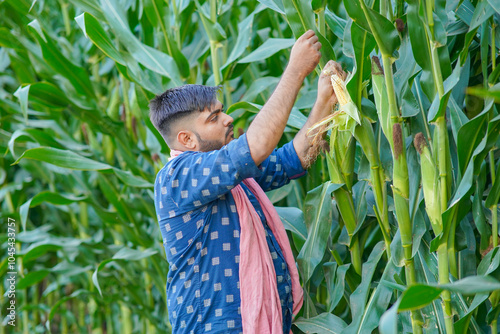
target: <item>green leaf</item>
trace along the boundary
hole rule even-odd
[[[38,82],[30,84],[29,95],[29,102],[41,104],[51,108],[67,108],[72,102],[66,97],[64,92],[56,86],[48,82]]]
[[[112,167],[106,164],[90,159],[86,158],[68,150],[62,150],[49,147],[40,147],[26,150],[12,165],[16,165],[23,159],[30,159],[47,162],[60,167],[81,170],[102,170],[111,169]]]
[[[27,248],[18,253],[18,255],[22,255],[23,259],[23,263],[27,263],[37,259],[48,252],[55,251],[65,248],[74,248],[79,246],[82,242],[82,240],[74,238],[64,238],[52,238],[33,244]]]
[[[342,185],[337,185],[327,182],[322,185],[308,192],[305,203],[304,214],[306,225],[308,229],[308,237],[297,258],[297,261],[302,273],[302,279],[306,282],[310,279],[315,269],[321,261],[324,255],[326,249],[328,236],[331,227],[332,217],[332,206],[331,193]]]
[[[10,30],[5,27],[0,27],[0,46],[12,49],[16,49],[21,50],[23,49],[23,46],[19,40],[12,34]]]
[[[227,60],[222,68],[223,69],[228,66],[241,56],[245,51],[249,45],[251,40],[252,32],[252,28],[255,14],[259,12],[257,10],[253,12],[242,21],[238,25],[238,30],[239,32],[234,46],[231,50],[231,52]]]
[[[289,184],[286,185],[282,187],[268,191],[266,191],[266,194],[271,202],[272,203],[274,204],[279,201],[285,198],[289,195],[293,188],[293,185],[289,183]]]
[[[51,269],[51,272],[67,277],[79,275],[87,272],[91,270],[93,266],[87,265],[89,266],[82,266],[78,264],[68,263],[70,262],[64,261],[59,263]]]
[[[430,303],[434,300],[439,297],[443,289],[432,286],[421,284],[416,284],[409,287],[403,294],[398,309],[400,311],[404,311],[417,310]]]
[[[416,284],[409,287],[402,295],[398,310],[401,311],[416,310],[430,303],[438,297],[443,290],[446,290],[467,295],[490,293],[494,291],[500,290],[500,282],[489,276],[470,276],[452,283],[434,286],[422,284]]]
[[[20,290],[25,289],[35,284],[36,284],[45,278],[50,272],[50,270],[45,269],[41,269],[43,270],[32,271],[27,274],[18,281],[16,285],[16,288]]]
[[[500,0],[488,0],[489,5],[494,9],[500,14]]]
[[[350,297],[350,301],[352,316],[352,322],[344,329],[343,333],[358,333],[359,327],[365,319],[366,309],[371,282],[377,266],[385,250],[384,241],[379,241],[373,249],[367,261],[363,263],[362,270],[362,281]]]
[[[24,116],[26,122],[28,118],[27,114],[28,104],[28,99],[30,87],[30,85],[27,85],[23,87],[19,87],[13,95],[19,99],[20,104],[22,112]]]
[[[41,28],[37,31],[36,27],[39,27],[38,22],[35,20],[28,25],[32,28],[33,33],[39,44],[42,51],[43,57],[46,62],[50,67],[61,75],[69,80],[75,89],[80,95],[95,98],[95,94],[88,75],[83,67],[78,66],[73,63],[63,55],[53,42],[52,37],[46,34]]]
[[[88,12],[89,13],[96,18],[101,21],[105,21],[105,18],[103,14],[101,6],[100,7],[96,0],[69,0],[69,2],[73,3],[75,6],[81,8],[84,12]]]
[[[158,251],[157,250],[149,249],[141,250],[131,249],[126,247],[122,247],[112,258],[114,260],[121,260],[136,261],[153,255],[158,253]]]
[[[482,260],[479,265],[478,264],[477,271],[478,275],[482,275],[482,276],[491,274],[492,273],[499,267],[500,263],[500,256],[499,247],[495,247],[490,251],[488,253]]]
[[[285,12],[282,0],[258,0],[260,3],[273,10],[279,13],[284,15],[285,13]]]
[[[58,300],[52,307],[48,316],[48,320],[47,321],[50,326],[50,322],[54,317],[59,307],[70,299],[75,298],[81,295],[91,294],[90,293],[90,291],[84,289],[80,289],[75,291],[71,294],[72,295],[66,296]]]
[[[270,96],[271,93],[275,88],[279,82],[280,78],[276,77],[270,77],[266,76],[261,78],[256,79],[249,87],[241,98],[241,100],[246,101],[252,101],[256,99],[260,94],[260,97],[265,96]]]
[[[284,49],[289,48],[294,45],[295,41],[294,39],[270,38],[265,41],[264,43],[251,53],[245,57],[238,61],[238,63],[245,63],[256,62],[267,58]]]
[[[130,173],[131,172],[121,170],[117,168],[113,168],[113,172],[117,175],[120,180],[129,186],[141,188],[152,188],[153,184],[147,181],[140,177],[138,177]]]
[[[36,195],[20,206],[19,212],[21,223],[24,232],[26,229],[26,224],[28,216],[29,209],[38,205],[44,202],[50,203],[56,205],[66,205],[87,199],[86,196],[77,197],[69,194],[65,195],[48,191],[44,191]]]
[[[105,260],[100,263],[97,267],[92,276],[92,280],[94,284],[97,288],[102,297],[102,291],[99,284],[98,277],[98,272],[104,268],[107,264],[113,261],[120,260],[135,261],[140,260],[153,255],[157,253],[157,251],[152,249],[139,250],[133,249],[127,247],[123,247],[110,259]]]
[[[29,128],[24,129],[20,129],[15,131],[11,136],[8,143],[8,148],[14,158],[18,157],[17,156],[14,149],[15,144],[18,139],[25,137],[29,138],[33,141],[38,143],[41,145],[46,145],[58,147],[62,147],[54,138],[45,132],[37,129]]]
[[[84,157],[74,152],[68,150],[64,150],[48,147],[40,147],[26,150],[12,165],[18,164],[23,159],[31,159],[46,162],[60,167],[78,170],[85,170],[102,171],[111,170],[125,183],[130,186],[148,188],[152,187],[151,183],[139,177],[133,175],[128,172],[118,169],[106,164]]]
[[[196,0],[198,11],[205,31],[208,37],[211,42],[220,42],[226,39],[227,37],[225,32],[221,25],[217,22],[213,22],[210,18],[210,14],[205,11],[205,6],[200,5],[200,3]]]
[[[364,312],[359,328],[359,332],[372,332],[379,325],[380,318],[387,308],[391,300],[394,291],[392,288],[382,284],[378,284],[378,285],[371,295]],[[396,267],[392,261],[388,261],[383,272],[381,280],[388,280],[395,276],[400,274],[401,268]]]
[[[462,294],[467,295],[471,295],[481,293],[489,293],[495,291],[500,290],[500,281],[497,280],[490,276],[470,276],[452,283],[442,285],[438,286],[443,289]]]
[[[171,79],[176,86],[182,85],[182,81],[177,67],[173,59],[168,55],[144,44],[137,39],[131,31],[126,20],[127,16],[125,13],[123,6],[119,5],[115,0],[102,0],[101,3],[103,12],[106,17],[108,23],[111,27],[115,34],[125,46],[135,60],[154,72],[158,73]]]
[[[471,31],[478,27],[484,22],[490,18],[491,16],[495,14],[495,10],[493,8],[489,3],[488,0],[480,0],[482,1],[478,1],[477,5],[474,11],[473,16],[469,25],[469,31]]]
[[[465,124],[459,129],[457,139],[458,160],[459,164],[459,169],[461,173],[464,173],[465,169],[469,162],[472,157],[474,151],[481,141],[486,133],[487,121],[488,113],[482,113],[476,117]]]
[[[453,96],[450,96],[449,104],[450,112],[451,130],[452,128],[453,138],[456,143],[458,139],[458,132],[461,127],[469,121],[467,117],[458,105]]]
[[[234,118],[242,117],[241,116],[241,114],[237,114],[237,111],[242,110],[244,111],[247,110],[253,113],[256,113],[260,111],[262,107],[262,105],[260,105],[244,101],[242,101],[234,104],[229,107],[226,112],[232,116]]]
[[[300,130],[305,124],[307,120],[307,117],[302,114],[296,107],[293,107],[291,113],[287,122],[287,125],[295,128]]]
[[[275,207],[275,208],[279,215],[283,223],[285,228],[298,236],[303,240],[306,241],[307,237],[307,229],[304,223],[304,216],[302,210],[294,207]]]
[[[500,103],[500,84],[496,84],[496,85],[488,89],[481,88],[475,87],[469,87],[466,89],[466,93],[470,95],[479,96],[477,97],[485,98],[494,99],[496,103]]]
[[[325,12],[325,18],[329,28],[330,28],[337,38],[342,39],[344,35],[344,31],[347,21],[337,15],[328,9],[326,9]]]
[[[420,0],[409,0],[407,13],[408,27],[409,34],[414,58],[423,71],[421,81],[422,88],[425,94],[431,101],[436,96],[436,90],[432,73],[432,56],[426,33],[426,29],[419,14],[420,6],[423,6]]]
[[[392,130],[389,103],[385,81],[384,74],[380,70],[373,57],[372,59],[371,67],[372,73],[372,78],[373,92],[377,109],[378,118],[379,118],[382,129],[386,137],[392,139]]]
[[[304,0],[284,0],[283,3],[286,15],[286,19],[296,39],[298,38],[308,30],[314,30],[322,46],[321,51],[322,56],[320,62],[320,68],[324,67],[329,60],[335,60],[336,58],[335,54],[329,40],[324,37],[316,28],[315,19],[315,15],[312,9],[310,1]]]
[[[353,76],[346,85],[353,101],[362,112],[368,108],[362,108],[361,104],[362,94],[364,86],[363,82],[369,78],[370,74],[370,53],[375,47],[376,43],[372,35],[355,24],[352,24],[352,20],[349,20],[344,31],[344,53],[347,55],[351,53],[355,61],[355,65],[353,69]]]
[[[98,279],[98,271],[102,269],[107,264],[113,261],[112,259],[108,259],[106,260],[101,262],[98,266],[94,272],[92,276],[92,280],[94,284],[97,288],[98,290],[100,295],[103,296],[102,293]]]
[[[488,298],[488,294],[479,294],[475,295],[473,300],[470,306],[467,311],[464,315],[461,315],[461,319],[460,319],[456,322],[454,324],[455,333],[462,333],[466,334],[471,326],[470,325],[470,320],[473,312]]]
[[[393,334],[398,332],[398,328],[397,324],[398,320],[398,309],[401,299],[398,299],[396,303],[391,306],[381,317],[380,320],[379,329],[381,334]]]
[[[351,264],[345,264],[340,266],[339,266],[336,273],[336,278],[333,292],[331,297],[331,301],[329,306],[329,310],[331,313],[338,304],[342,298],[344,294],[346,281],[346,275],[348,270],[351,266]]]
[[[401,40],[399,35],[394,25],[386,18],[365,5],[364,0],[359,0],[365,14],[370,29],[369,30],[373,35],[382,54],[393,58],[397,58],[397,50],[401,44]]]
[[[482,252],[488,248],[490,243],[491,234],[491,229],[489,225],[486,220],[485,214],[483,208],[482,194],[484,193],[486,181],[486,168],[482,168],[476,180],[475,191],[472,207],[473,217],[476,226],[478,231],[481,236],[480,243],[480,251]],[[476,272],[481,275],[485,274],[478,271]]]
[[[456,85],[459,81],[463,66],[460,62],[457,62],[455,68],[450,76],[445,80],[443,84],[444,90],[444,96],[441,98],[439,98],[439,95],[436,95],[430,108],[428,114],[428,121],[433,122],[439,117],[441,117],[445,114],[447,105],[451,91]]]
[[[120,52],[116,48],[104,30],[99,23],[93,16],[88,13],[82,13],[81,15],[75,18],[80,27],[88,38],[107,56],[117,62],[123,65],[126,65],[126,63]]]
[[[341,333],[346,326],[346,323],[340,318],[330,313],[321,313],[315,317],[307,319],[300,317],[292,323],[297,326],[300,330],[306,333],[319,333],[323,334],[330,333],[334,334],[337,333]]]

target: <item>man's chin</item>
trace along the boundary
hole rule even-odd
[[[200,143],[200,151],[204,152],[208,152],[221,149],[224,145],[222,142],[212,140],[210,141],[203,141],[203,139]]]
[[[235,135],[232,135],[228,136],[228,138],[225,144],[227,145],[229,143],[233,140],[235,139],[234,136]]]

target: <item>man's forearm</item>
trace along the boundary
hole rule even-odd
[[[271,153],[278,143],[282,135],[292,108],[303,81],[308,74],[312,72],[319,62],[321,55],[319,51],[321,47],[318,38],[312,30],[308,30],[296,41],[292,49],[289,62],[277,87],[268,101],[252,122],[247,132],[247,138],[248,144],[252,158],[258,167]]]
[[[320,151],[320,143],[314,144],[313,142],[313,138],[307,135],[308,130],[315,124],[327,116],[331,113],[331,105],[327,102],[317,100],[313,107],[305,124],[293,139],[293,144],[299,158],[304,169],[309,168],[312,162],[314,162]],[[323,138],[324,134],[320,137]]]
[[[251,155],[256,164],[259,165],[270,155],[278,143],[283,133],[292,108],[304,79],[303,74],[298,73],[291,69],[287,68],[284,73],[278,85],[270,98],[257,115],[249,127],[246,135]]]

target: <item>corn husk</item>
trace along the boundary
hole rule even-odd
[[[333,88],[337,98],[338,102],[333,113],[315,124],[309,129],[308,134],[316,135],[334,128],[340,131],[350,131],[354,136],[354,130],[356,126],[361,124],[359,110],[352,100],[346,86],[352,77],[352,73],[348,73],[345,80],[334,70],[325,68],[324,73],[330,76]]]

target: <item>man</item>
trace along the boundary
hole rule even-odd
[[[293,179],[305,174],[305,170],[319,152],[306,135],[307,129],[330,113],[336,100],[329,78],[321,74],[318,85],[318,97],[306,123],[293,140],[279,149],[275,149],[283,133],[292,107],[305,77],[313,71],[319,62],[321,45],[313,31],[308,31],[296,41],[292,49],[289,62],[275,91],[243,135],[234,140],[232,118],[223,112],[222,103],[216,99],[217,87],[188,85],[168,90],[150,102],[151,120],[171,149],[171,158],[158,174],[155,183],[155,205],[168,261],[170,265],[167,282],[168,310],[173,333],[289,333],[293,316],[298,312],[302,302],[302,293],[295,264],[283,226],[276,212],[263,192],[283,186]]]

